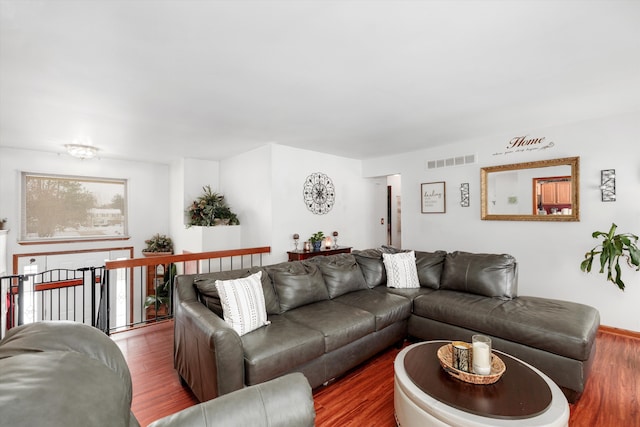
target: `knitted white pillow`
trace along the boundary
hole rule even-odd
[[[270,323],[267,319],[266,307],[263,290],[261,282],[262,270],[245,278],[229,280],[216,280],[215,285],[219,295],[223,313],[224,320],[241,336]]]
[[[387,287],[396,288],[419,288],[420,285],[417,273],[415,253],[413,250],[408,252],[402,252],[393,254],[383,253],[383,262],[386,270],[387,280]]]

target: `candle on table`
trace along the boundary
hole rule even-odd
[[[489,375],[491,372],[491,341],[488,337],[480,335],[474,335],[472,338],[472,343],[473,353],[472,357],[473,369],[476,374],[483,375]]]

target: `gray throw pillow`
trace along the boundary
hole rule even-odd
[[[266,310],[268,314],[281,314],[281,309],[273,285],[272,280],[262,267],[252,267],[250,268],[202,274],[197,276],[194,280],[194,285],[197,289],[199,296],[201,302],[220,317],[223,317],[223,312],[218,292],[215,286],[216,280],[230,280],[244,278],[256,273],[259,271],[263,271],[261,279],[265,300]]]
[[[360,268],[353,254],[338,254],[331,256],[318,256],[308,260],[317,264],[323,276],[330,298],[334,298],[343,294],[357,290],[368,289],[367,284]]]
[[[517,297],[517,264],[515,258],[507,254],[480,254],[461,252],[448,253],[445,261],[440,284],[440,289],[454,290],[507,300]]]
[[[378,249],[369,249],[365,250],[357,250],[352,252],[357,262],[360,267],[366,283],[369,288],[373,288],[377,286],[386,284],[387,278],[382,256],[382,251]]]
[[[421,287],[426,287],[434,289],[439,289],[440,285],[441,276],[447,252],[443,251],[427,252],[415,251],[417,272],[419,281]]]
[[[323,279],[322,274],[316,264],[300,261],[293,261],[265,267],[273,282],[280,305],[281,311],[285,312],[294,308],[315,302],[329,299],[329,295]]]

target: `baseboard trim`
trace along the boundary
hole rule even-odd
[[[623,336],[638,339],[640,339],[640,332],[633,331],[624,329],[618,328],[602,325],[599,325],[599,331],[605,333]]]

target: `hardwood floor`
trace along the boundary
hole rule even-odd
[[[623,335],[610,331],[598,331],[596,357],[584,394],[577,404],[571,406],[570,427],[640,427],[640,338]],[[131,370],[134,394],[132,410],[143,427],[157,419],[196,404],[196,400],[189,390],[182,387],[177,374],[173,368],[173,321],[169,321],[135,330],[112,335],[113,340],[117,343],[123,352]],[[389,427],[395,426],[393,411],[393,362],[400,349],[390,348],[368,362],[328,385],[315,391],[316,425],[320,427],[346,426]]]

